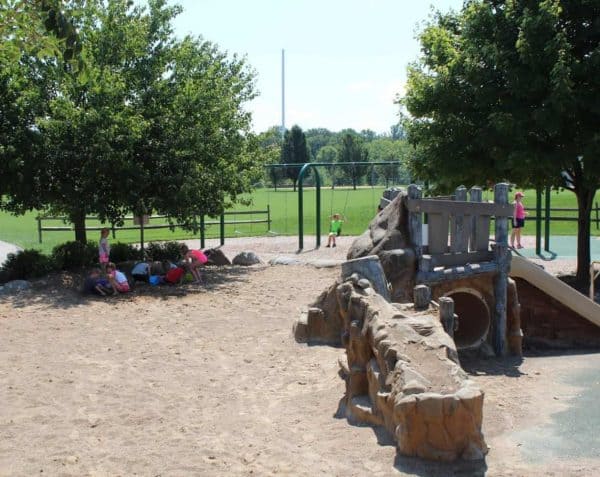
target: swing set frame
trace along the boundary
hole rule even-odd
[[[291,163],[283,164],[269,164],[264,166],[268,168],[291,167],[300,168],[297,180],[298,206],[298,254],[304,249],[304,215],[303,192],[303,182],[306,175],[311,168],[315,171],[316,216],[316,243],[315,248],[319,248],[321,244],[321,179],[318,171],[318,167],[345,166],[349,165],[354,166],[358,165],[362,166],[366,165],[370,166],[381,165],[402,165],[401,161],[379,161],[355,162],[332,162],[295,164]]]

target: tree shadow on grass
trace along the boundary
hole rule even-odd
[[[8,305],[15,309],[36,306],[43,308],[60,309],[66,310],[96,302],[126,302],[141,297],[167,300],[193,295],[228,292],[237,284],[251,281],[253,275],[261,270],[265,266],[251,267],[227,266],[229,267],[210,267],[202,271],[204,284],[184,283],[180,285],[169,285],[151,286],[145,283],[139,282],[134,283],[130,293],[111,295],[105,297],[82,293],[82,287],[84,280],[84,274],[68,272],[63,272],[50,275],[44,278],[33,281],[31,289],[12,295],[0,295],[0,305]]]

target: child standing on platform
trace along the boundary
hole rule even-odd
[[[516,248],[521,249],[523,248],[521,241],[521,230],[524,226],[525,220],[527,213],[522,202],[524,196],[522,192],[518,191],[515,195],[514,209],[513,216],[512,227],[513,227],[511,235],[510,242],[511,247],[515,248],[515,240],[516,242]]]

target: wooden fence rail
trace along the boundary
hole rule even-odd
[[[206,227],[214,225],[219,225],[219,236],[221,245],[225,244],[225,225],[231,225],[254,224],[266,224],[269,231],[271,227],[271,220],[270,205],[264,210],[234,211],[225,212],[216,219],[206,220],[204,215],[200,217],[200,234],[201,248],[205,248],[206,232]],[[115,224],[105,224],[88,226],[84,227],[86,231],[98,231],[104,228],[109,228],[112,232],[113,239],[118,231],[131,230],[140,230],[140,242],[142,250],[144,249],[144,230],[175,228],[178,226],[167,223],[149,223],[150,220],[157,219],[168,219],[167,215],[151,215],[142,220],[137,220],[132,216],[124,217],[125,221],[134,221],[133,225],[116,226]],[[37,218],[39,243],[42,243],[43,232],[55,232],[74,231],[73,224],[67,224],[67,218],[59,216],[38,216]],[[44,225],[44,221],[56,221],[58,220],[63,221],[66,225],[58,226],[50,226]],[[264,218],[236,219],[238,215],[251,215],[264,216]],[[94,216],[88,216],[85,220],[99,220]],[[234,219],[228,219],[231,215]],[[144,223],[147,219],[148,223]]]

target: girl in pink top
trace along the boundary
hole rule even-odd
[[[189,250],[186,245],[182,245],[181,251],[187,270],[191,273],[194,278],[194,283],[202,283],[201,275],[199,269],[202,266],[207,263],[208,259],[204,253],[200,250]]]
[[[523,205],[522,200],[524,196],[522,192],[518,191],[515,195],[513,218],[512,224],[513,228],[511,235],[510,241],[511,247],[515,248],[515,241],[516,239],[517,248],[519,249],[523,248],[521,241],[521,230],[524,226],[525,218],[527,214]]]

